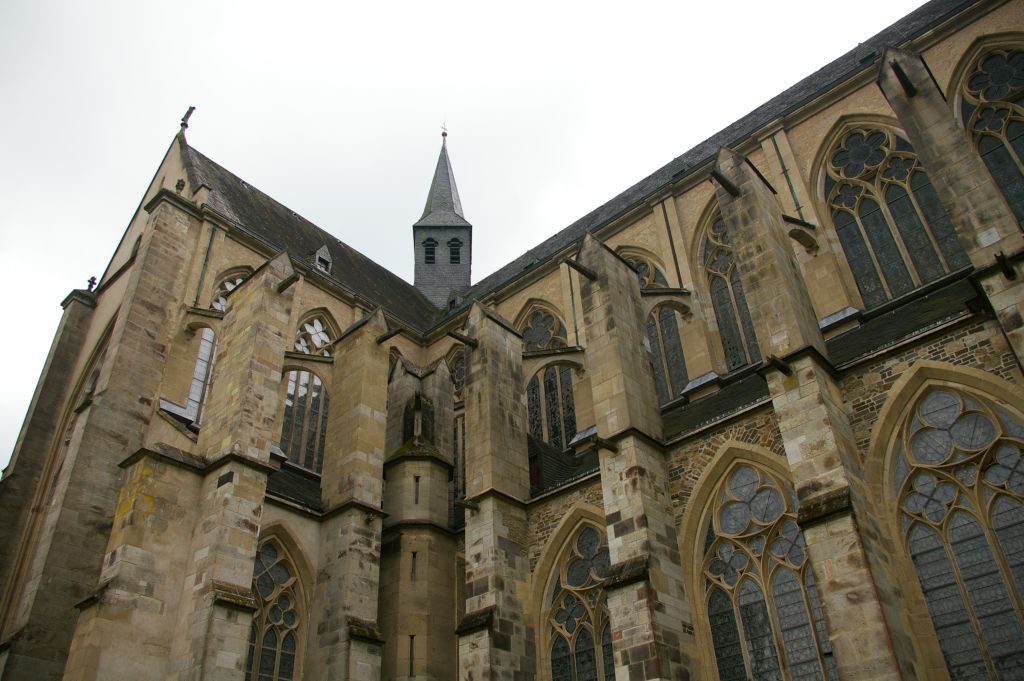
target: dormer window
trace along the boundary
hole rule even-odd
[[[449,240],[447,244],[449,248],[450,260],[450,264],[461,264],[461,253],[462,241],[454,237],[453,239]]]
[[[424,250],[424,260],[425,264],[435,264],[436,260],[436,247],[438,242],[431,237],[423,242]]]
[[[317,252],[315,258],[315,265],[321,272],[330,273],[331,269],[332,261],[330,253],[326,246],[322,246]]]

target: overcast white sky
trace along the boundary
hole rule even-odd
[[[411,225],[420,215],[439,149],[441,124],[449,126],[449,149],[466,216],[474,225],[474,282],[921,4],[919,0],[858,0],[855,10],[822,0],[703,2],[359,2],[281,2],[6,0],[0,3],[0,261],[6,333],[0,334],[5,378],[0,389],[0,468],[10,456],[61,313],[59,303],[69,291],[100,275],[189,105],[198,107],[187,134],[191,145],[352,246],[412,281]]]

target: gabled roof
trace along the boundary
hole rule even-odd
[[[242,230],[279,251],[286,251],[294,261],[304,263],[320,275],[332,280],[356,295],[374,304],[380,305],[389,313],[417,331],[423,332],[430,327],[438,311],[415,287],[254,187],[191,147],[180,137],[182,158],[192,187],[204,185],[210,188],[209,206],[232,221]],[[331,270],[329,274],[316,270],[314,260],[316,251],[325,245],[331,254]]]
[[[452,168],[448,156],[446,146],[446,134],[445,132],[438,161],[428,194],[423,214],[413,227],[467,227],[471,226],[464,216]]]

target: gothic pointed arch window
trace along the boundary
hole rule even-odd
[[[292,681],[298,677],[297,672],[303,626],[301,610],[301,588],[297,581],[294,565],[277,539],[267,538],[258,547],[253,577],[253,589],[257,604],[250,635],[245,677],[246,681]]]
[[[567,347],[567,333],[565,325],[559,317],[553,312],[543,307],[535,307],[529,311],[520,327],[523,338],[525,351],[540,351]]]
[[[688,377],[680,332],[680,314],[670,306],[664,305],[652,311],[646,320],[646,331],[659,401],[663,404],[679,396],[688,381]]]
[[[835,142],[828,155],[824,185],[825,196],[836,232],[866,308],[873,308],[906,294],[946,274],[970,265],[967,256],[960,244],[952,224],[909,142],[890,130],[877,127],[862,127],[847,131]]]
[[[963,84],[961,91],[961,116],[964,124],[981,156],[1020,224],[1024,226],[1024,49],[1019,47],[988,50],[978,57]]]
[[[461,346],[457,346],[448,353],[446,360],[451,378],[456,402],[462,400],[465,385],[466,369],[466,358],[465,351]]]
[[[559,450],[565,449],[577,433],[576,426],[572,371],[571,366],[552,364],[537,372],[530,380],[527,386],[527,397],[529,434],[538,440],[545,442]]]
[[[709,625],[710,645],[721,681],[745,681],[749,679],[776,679],[780,681],[835,680],[839,679],[803,535],[797,522],[795,493],[787,480],[749,461],[734,461],[708,498],[694,552],[699,557],[700,592]]]
[[[612,635],[609,619],[606,594],[604,590],[610,562],[607,541],[603,531],[591,524],[583,524],[575,533],[555,568],[554,583],[550,597],[545,604],[545,621],[547,653],[552,681],[613,681],[615,677],[612,648]]]
[[[710,298],[718,326],[727,367],[730,371],[761,360],[749,310],[747,305],[726,224],[719,212],[711,220],[701,251],[707,280]]]
[[[627,249],[619,252],[620,256],[636,271],[641,289],[668,288],[668,282],[661,268],[649,256]]]
[[[950,678],[965,680],[1021,678],[1024,673],[1024,457],[1024,418],[997,403],[948,387],[933,386],[924,391],[903,421],[893,454],[891,483],[896,500],[900,541],[914,568]]]
[[[244,282],[252,273],[251,269],[247,268],[236,268],[225,273],[219,278],[215,287],[211,300],[210,307],[215,310],[226,312],[228,308],[228,294]]]
[[[329,410],[329,396],[321,378],[314,373],[306,370],[290,370],[285,377],[286,383],[285,406],[280,446],[291,462],[320,473],[322,467]],[[322,315],[315,315],[300,324],[293,347],[299,353],[331,357],[331,345],[336,338],[333,325]]]

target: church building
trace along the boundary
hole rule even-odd
[[[184,120],[97,285],[71,292],[0,490],[0,681],[687,681],[1024,680],[1024,1],[932,0],[478,282],[471,283],[473,226],[462,206],[445,137],[421,215],[410,215],[416,282],[406,282],[190,146]]]

